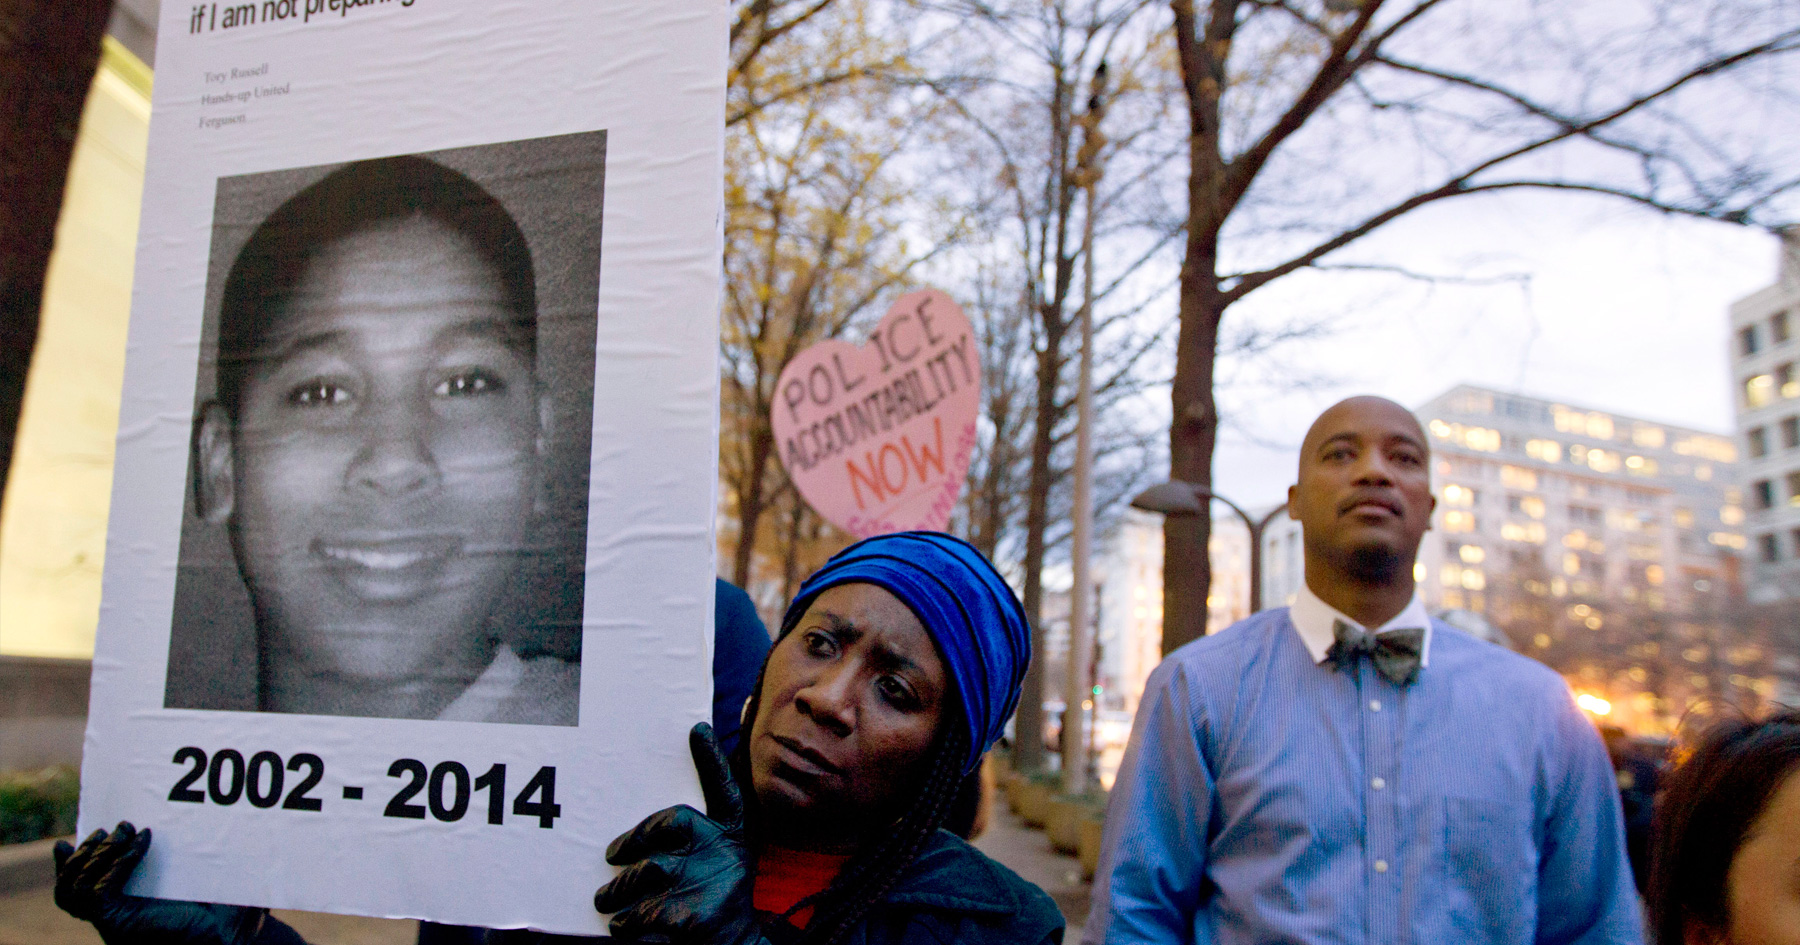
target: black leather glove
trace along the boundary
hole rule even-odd
[[[128,822],[121,822],[111,835],[98,830],[76,849],[65,841],[54,846],[56,880],[54,894],[56,904],[72,916],[91,922],[108,945],[305,945],[287,926],[268,918],[266,909],[156,899],[124,895],[122,889],[151,844],[151,829],[137,830]]]
[[[610,931],[619,938],[698,945],[767,945],[752,903],[753,868],[744,838],[742,798],[711,726],[701,723],[690,732],[690,745],[707,805],[706,816],[686,805],[661,810],[613,841],[606,853],[607,862],[624,869],[594,895],[596,909],[611,914]]]

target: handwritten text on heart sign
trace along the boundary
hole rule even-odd
[[[772,422],[784,465],[808,502],[826,519],[858,538],[910,529],[944,529],[968,469],[976,434],[980,372],[970,323],[956,303],[940,290],[922,290],[902,296],[882,319],[864,347],[833,339],[815,344],[788,363],[779,378]]]

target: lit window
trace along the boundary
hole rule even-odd
[[[1501,446],[1501,436],[1498,431],[1484,428],[1470,427],[1464,433],[1463,442],[1468,448],[1485,452],[1494,452],[1499,450]]]
[[[1733,462],[1737,460],[1736,450],[1731,440],[1721,437],[1702,434],[1695,434],[1681,437],[1675,442],[1673,449],[1676,453],[1686,456],[1696,456],[1716,462]],[[1768,384],[1773,385],[1772,377]]]
[[[1744,383],[1745,404],[1750,408],[1758,408],[1766,405],[1773,400],[1776,389],[1775,378],[1768,374],[1760,374],[1747,379]]]
[[[1536,544],[1542,544],[1545,540],[1545,528],[1542,522],[1507,522],[1502,525],[1501,536],[1506,541]]]
[[[1463,562],[1471,564],[1481,564],[1485,559],[1485,550],[1477,545],[1462,545],[1459,550],[1459,557]]]
[[[1473,505],[1477,497],[1477,492],[1469,487],[1453,484],[1444,486],[1443,499],[1445,504],[1465,507]]]
[[[1626,458],[1624,464],[1628,471],[1635,475],[1644,476],[1655,476],[1658,471],[1658,466],[1655,460],[1640,456],[1633,455]]]
[[[1561,461],[1562,455],[1561,444],[1554,440],[1540,439],[1531,439],[1526,444],[1525,451],[1530,457],[1546,463],[1556,463]]]
[[[1485,589],[1485,578],[1483,572],[1477,569],[1464,569],[1461,574],[1462,588],[1469,590],[1478,591]]]
[[[1646,581],[1654,586],[1661,586],[1665,579],[1664,569],[1659,565],[1651,564],[1645,570]]]
[[[1691,528],[1694,522],[1694,515],[1692,509],[1682,508],[1677,508],[1674,512],[1674,521],[1677,527],[1682,528]]]
[[[1451,564],[1444,567],[1440,573],[1442,583],[1447,587],[1457,587],[1461,585],[1461,570],[1458,566]]]
[[[1666,443],[1665,431],[1660,427],[1647,424],[1640,423],[1634,424],[1632,436],[1633,445],[1649,449],[1662,449]]]
[[[1538,486],[1538,478],[1536,473],[1529,469],[1508,465],[1502,465],[1500,473],[1501,483],[1510,488],[1526,490],[1535,490]]]
[[[1622,463],[1618,454],[1607,450],[1592,449],[1587,451],[1586,460],[1587,465],[1596,472],[1605,473],[1616,472]]]
[[[1721,508],[1719,515],[1720,520],[1724,525],[1735,526],[1742,524],[1745,516],[1742,507],[1735,505],[1726,505]]]
[[[1745,548],[1746,540],[1742,535],[1725,532],[1713,532],[1708,537],[1709,542],[1720,547],[1741,550]]]
[[[1476,517],[1471,512],[1451,510],[1444,514],[1444,527],[1446,532],[1455,533],[1471,532],[1475,530]]]

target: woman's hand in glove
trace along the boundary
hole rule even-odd
[[[766,942],[752,905],[753,865],[744,838],[742,799],[711,726],[701,723],[690,732],[690,745],[706,802],[706,816],[686,804],[658,812],[615,840],[607,849],[606,862],[624,869],[594,895],[597,911],[612,914],[610,929],[615,937],[700,945],[759,945]]]
[[[91,922],[110,945],[253,945],[268,913],[262,909],[145,898],[125,895],[123,888],[151,844],[151,829],[138,830],[122,821],[111,835],[98,830],[76,849],[65,842],[56,843],[54,852],[56,879],[54,894],[56,904],[72,916]]]

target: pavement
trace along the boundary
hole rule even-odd
[[[1090,902],[1091,885],[1082,879],[1079,861],[1054,850],[1044,832],[1027,827],[1010,809],[1003,796],[996,794],[991,805],[987,830],[973,842],[977,848],[1047,892],[1060,908],[1067,922],[1064,942],[1070,945],[1080,942]]]
[[[1042,832],[1026,828],[997,796],[986,832],[974,843],[979,849],[1047,891],[1070,921],[1065,943],[1078,943],[1089,900],[1089,886],[1082,881],[1077,860],[1055,852]],[[55,906],[50,885],[44,884],[0,893],[0,945],[103,945],[90,925],[69,916]],[[276,910],[275,915],[296,928],[310,945],[414,945],[417,922]]]

